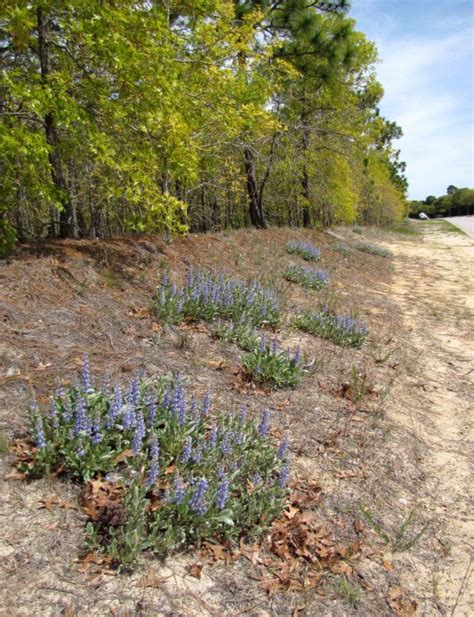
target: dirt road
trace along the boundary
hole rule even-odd
[[[410,337],[406,342],[412,356],[411,375],[396,387],[392,412],[397,420],[409,425],[424,445],[422,467],[427,477],[426,485],[420,489],[419,507],[432,509],[434,518],[442,522],[440,535],[446,557],[438,564],[416,564],[416,576],[432,577],[433,592],[439,596],[442,613],[458,617],[472,615],[473,569],[472,553],[474,540],[471,461],[473,428],[472,420],[474,344],[472,335],[474,303],[472,265],[474,242],[465,236],[446,233],[434,225],[423,230],[423,241],[390,243],[390,248],[397,256],[393,291],[401,307]]]

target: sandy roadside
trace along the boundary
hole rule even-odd
[[[427,485],[421,488],[421,500],[443,524],[447,558],[438,564],[419,564],[419,576],[430,577],[442,603],[447,609],[445,614],[458,617],[472,615],[473,597],[473,567],[472,552],[474,547],[473,498],[471,466],[473,447],[472,402],[474,398],[474,344],[473,335],[474,291],[471,273],[474,242],[466,236],[430,230],[424,233],[423,242],[390,242],[390,248],[396,255],[396,275],[392,291],[403,311],[407,330],[412,332],[406,344],[417,357],[410,394],[409,383],[400,383],[394,392],[392,410],[394,419],[410,426],[427,447],[427,455],[422,464],[427,477]]]

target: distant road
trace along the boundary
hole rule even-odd
[[[443,219],[455,225],[461,229],[472,238],[474,238],[474,215],[469,215],[471,216],[466,216],[450,217]]]

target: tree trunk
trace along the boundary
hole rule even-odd
[[[246,181],[248,197],[250,219],[253,226],[257,228],[264,229],[267,227],[263,211],[262,195],[258,192],[255,171],[255,164],[253,152],[250,147],[246,146],[244,150],[244,154],[246,177]]]
[[[46,140],[50,147],[48,156],[51,167],[51,172],[53,183],[57,189],[59,196],[59,200],[62,206],[60,213],[59,232],[59,237],[75,237],[74,214],[73,207],[71,202],[65,177],[63,172],[56,121],[52,111],[45,114],[44,120]],[[46,86],[50,70],[49,41],[48,42],[49,29],[48,20],[43,13],[42,9],[38,6],[37,13],[38,43],[38,51],[40,66],[42,83]]]
[[[310,199],[310,184],[307,163],[307,154],[309,147],[309,138],[310,140],[309,128],[306,117],[306,113],[303,109],[302,118],[302,123],[303,127],[302,134],[303,168],[302,185],[304,202],[303,203],[303,226],[308,229],[311,225],[311,219],[309,207]],[[303,96],[303,105],[305,104],[305,100]]]

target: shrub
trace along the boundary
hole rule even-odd
[[[262,336],[259,345],[243,358],[243,367],[252,380],[258,383],[267,383],[276,388],[294,387],[303,377],[303,372],[301,364],[301,354],[299,346],[292,353],[289,349],[285,350],[281,350],[279,341],[275,338],[270,342],[266,336]]]
[[[276,449],[269,440],[269,412],[265,410],[260,420],[247,420],[245,407],[239,413],[211,417],[209,395],[199,402],[186,396],[183,380],[179,377],[172,381],[159,380],[151,384],[135,377],[125,389],[116,385],[112,392],[107,386],[98,389],[92,385],[87,358],[83,366],[82,384],[63,391],[54,396],[49,413],[43,413],[36,407],[31,411],[32,435],[35,445],[31,462],[20,467],[34,476],[60,472],[83,482],[105,476],[104,484],[116,499],[101,505],[87,526],[89,546],[107,553],[118,565],[131,566],[142,550],[149,549],[162,556],[177,547],[207,539],[219,541],[260,533],[282,510],[287,492],[288,468],[285,439]]]
[[[354,253],[353,252],[349,245],[346,244],[341,242],[339,242],[332,246],[334,251],[335,251],[344,256],[350,256]]]
[[[256,329],[244,322],[237,323],[220,321],[216,325],[213,332],[214,336],[228,343],[235,343],[244,350],[249,351],[253,350],[258,344],[258,340],[256,336]]]
[[[291,254],[295,254],[299,256],[308,261],[318,261],[320,258],[320,249],[316,247],[309,243],[289,241],[287,244],[287,252]]]
[[[388,257],[391,255],[390,251],[382,247],[373,244],[362,242],[357,242],[355,245],[356,249],[363,252],[383,257]]]
[[[317,290],[327,286],[329,279],[329,275],[325,271],[307,267],[291,265],[285,272],[284,276],[286,280],[297,283],[304,287]]]
[[[326,306],[316,312],[308,311],[301,311],[294,316],[292,322],[294,326],[302,330],[321,337],[331,340],[340,345],[345,346],[360,347],[368,334],[367,328],[361,324],[358,320],[346,315],[334,315]]]
[[[278,301],[274,292],[268,288],[263,287],[255,280],[248,283],[227,278],[223,273],[218,275],[207,271],[194,273],[191,269],[188,274],[186,285],[180,288],[170,282],[167,275],[163,276],[154,298],[153,307],[157,318],[172,323],[179,323],[187,318],[200,319],[211,321],[219,318],[239,322],[245,321],[250,327],[265,324],[275,325],[278,321],[280,312]]]

